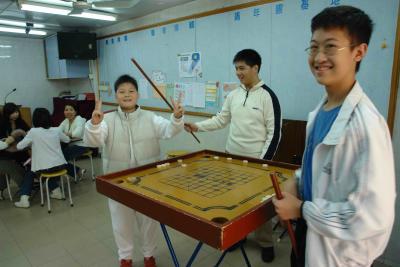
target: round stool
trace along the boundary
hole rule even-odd
[[[90,158],[91,166],[91,171],[92,181],[96,180],[95,179],[94,169],[93,162],[93,155],[92,157],[93,151],[90,149],[87,150],[87,151],[82,154],[81,155],[81,156],[85,156]],[[77,181],[76,166],[76,161],[74,157],[73,161],[74,171],[74,180],[76,184],[78,180]]]
[[[51,213],[50,194],[48,186],[48,183],[49,179],[60,177],[60,182],[62,193],[63,198],[65,201],[65,195],[64,188],[63,177],[65,177],[67,181],[68,190],[70,203],[71,208],[73,205],[71,194],[70,184],[69,177],[67,174],[67,170],[66,169],[62,169],[57,171],[51,172],[44,172],[40,174],[39,180],[41,197],[41,206],[44,206],[43,190],[42,179],[45,179],[46,188],[48,209],[48,213]]]

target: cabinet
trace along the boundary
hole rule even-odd
[[[58,43],[57,38],[56,34],[46,38],[44,42],[46,56],[47,70],[47,75],[48,79],[55,79],[78,78],[87,78],[89,75],[89,61],[87,60],[63,59],[59,59]]]
[[[305,121],[293,120],[283,119],[282,124],[282,133],[280,143],[273,159],[275,161],[277,161],[300,165],[302,161],[302,158],[305,147],[306,127],[307,122]]]

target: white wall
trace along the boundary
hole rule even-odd
[[[158,12],[150,14],[146,16],[131,20],[129,20],[116,24],[112,26],[103,28],[97,31],[97,35],[102,36],[107,35],[118,32],[132,29],[147,25],[166,21],[172,19],[174,19],[199,13],[236,5],[255,1],[253,0],[199,0],[191,2],[185,4],[174,7]]]
[[[0,45],[8,45],[12,48],[0,48],[0,103],[3,104],[5,96],[11,89],[16,88],[18,90],[7,98],[7,102],[14,102],[31,108],[31,112],[35,107],[43,107],[48,108],[51,112],[53,109],[52,98],[59,95],[61,91],[71,91],[71,93],[84,92],[91,92],[89,83],[87,79],[76,79],[48,80],[46,76],[46,67],[43,40],[39,39],[19,38],[0,36]]]

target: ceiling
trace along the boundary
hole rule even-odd
[[[90,9],[118,15],[116,21],[106,21],[91,19],[87,19],[75,17],[58,15],[20,10],[18,6],[17,0],[0,0],[0,20],[3,19],[44,24],[47,36],[59,31],[69,31],[78,30],[83,31],[96,30],[96,29],[112,25],[128,19],[137,18],[175,6],[190,2],[195,0],[142,0],[134,6],[129,8],[118,9],[112,8],[102,8]],[[33,2],[65,6],[70,6],[73,4],[58,0],[29,0]],[[8,33],[0,32],[0,36],[28,37],[27,35],[23,34]],[[86,0],[90,3],[94,3],[101,0]],[[29,38],[43,38],[43,36],[34,37],[34,35],[29,35]]]

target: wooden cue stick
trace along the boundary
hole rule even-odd
[[[164,101],[169,107],[173,112],[173,110],[174,108],[172,106],[165,97],[158,89],[157,87],[144,71],[134,58],[131,58],[132,63],[134,64],[146,79],[156,91]],[[193,132],[190,132],[197,142],[200,143],[200,141],[197,137]]]
[[[298,257],[298,253],[296,240],[292,226],[289,220],[285,220],[287,221],[283,221],[287,224],[287,229],[292,245],[296,257]],[[271,172],[270,175],[271,180],[276,194],[277,199],[279,200],[283,198],[275,172]]]

